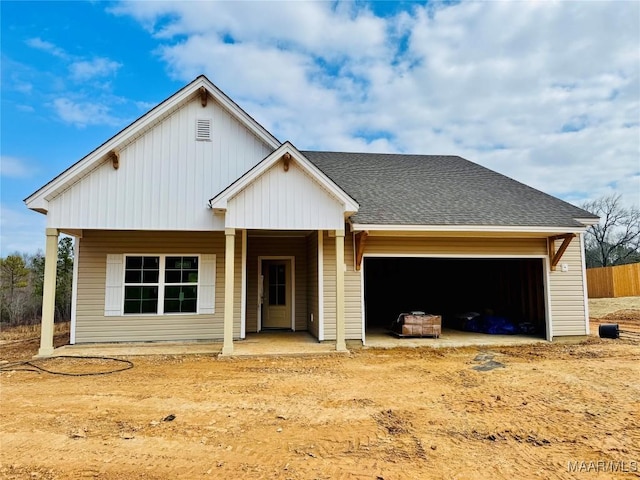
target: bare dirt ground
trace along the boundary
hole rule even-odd
[[[220,360],[209,356],[129,357],[134,367],[122,372],[96,376],[66,376],[15,370],[1,372],[0,479],[167,479],[171,478],[280,479],[401,479],[640,478],[640,340],[629,339],[610,340],[593,337],[578,344],[555,343],[482,350],[476,348],[438,349],[355,350],[350,356],[295,357]],[[35,363],[50,370],[70,372],[104,372],[125,366],[110,360],[58,359]],[[10,361],[29,358],[37,351],[38,340],[16,342],[22,335],[2,332],[0,358]],[[605,320],[592,319],[593,326],[601,322],[640,325],[640,307],[628,303],[601,310],[590,308]],[[65,343],[63,326],[55,342]]]

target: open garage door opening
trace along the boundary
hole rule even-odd
[[[510,333],[529,334],[544,338],[546,333],[545,297],[542,259],[471,259],[449,258],[364,258],[365,327],[367,332],[387,330],[400,313],[419,311],[443,316],[443,328],[486,333]],[[491,328],[495,324],[507,324],[505,328]]]

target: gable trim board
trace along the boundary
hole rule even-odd
[[[293,255],[291,274],[299,281],[292,318],[294,330],[308,329],[321,341],[366,340],[364,271],[356,268],[357,257],[426,258],[542,259],[548,338],[589,333],[582,233],[599,219],[574,206],[457,156],[406,155],[300,151],[290,142],[281,143],[205,77],[198,77],[25,199],[28,208],[46,214],[49,230],[76,236],[77,260],[74,270],[72,342],[187,340],[225,340],[225,345],[262,327],[256,313],[254,259]],[[213,295],[208,308],[200,304],[198,314],[133,316],[122,315],[122,257],[143,252],[162,255],[190,252],[213,261]],[[569,271],[552,270],[548,253],[559,235],[578,234],[581,241],[571,241],[562,259]],[[197,121],[210,117],[210,139],[197,139]],[[362,251],[356,252],[354,234],[368,233]],[[50,281],[44,285],[48,296],[55,287]],[[53,248],[45,260],[55,264]]]

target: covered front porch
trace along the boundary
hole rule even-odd
[[[236,236],[241,235],[241,286],[240,339],[250,331],[259,332],[269,328],[277,329],[306,330],[312,332],[319,341],[335,339],[335,351],[346,351],[345,304],[345,221],[358,210],[360,205],[288,142],[270,154],[254,168],[209,201],[214,216],[224,220],[225,232],[224,330],[222,355],[234,355],[234,305],[236,293]],[[324,258],[323,252],[327,238],[334,255],[333,261]]]
[[[319,351],[324,351],[328,348],[335,351],[346,352],[345,299],[345,230],[299,230],[225,229],[225,239],[224,335],[221,355],[238,355],[237,349],[248,343],[261,343],[268,349],[270,343],[298,344],[293,350],[314,351],[307,340],[312,338]],[[234,313],[238,282],[234,275],[240,266],[240,319]],[[239,319],[240,325],[240,338],[233,334]],[[240,256],[235,250],[239,244]],[[241,241],[237,242],[235,236],[240,236]],[[331,253],[325,257],[325,250]]]

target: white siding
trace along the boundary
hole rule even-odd
[[[579,237],[575,237],[561,258],[556,270],[549,273],[549,283],[552,324],[552,336],[587,335],[586,313],[584,293],[584,281],[581,249]],[[562,263],[568,265],[568,271],[563,272],[561,268]],[[562,241],[558,240],[556,244],[556,250],[561,245]]]
[[[108,159],[57,197],[49,200],[48,227],[75,229],[196,230],[223,230],[223,218],[214,215],[207,205],[208,200],[232,183],[270,153],[271,149],[214,101],[209,101],[207,107],[202,108],[199,99],[194,99],[119,150],[120,168],[115,170]],[[211,118],[211,141],[197,141],[195,129],[197,118]]]
[[[288,172],[284,171],[282,162],[278,162],[265,172],[246,188],[228,201],[226,219],[226,228],[301,230],[335,229],[344,228],[344,206],[292,160]]]

